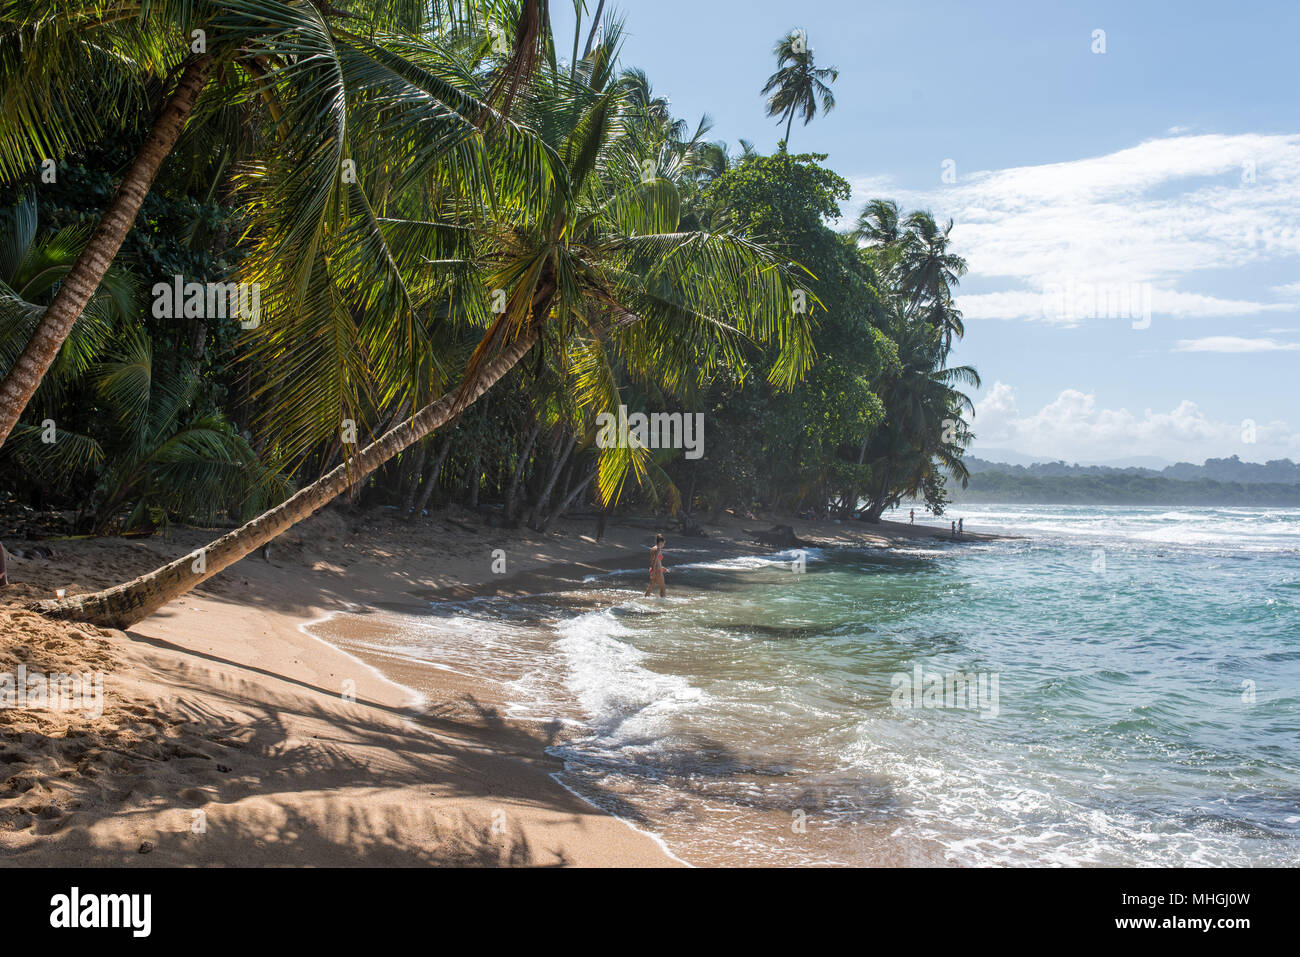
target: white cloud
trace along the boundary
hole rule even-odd
[[[1282,420],[1265,421],[1266,409],[1254,418],[1254,443],[1245,442],[1245,422],[1220,422],[1209,419],[1192,400],[1183,400],[1167,413],[1147,409],[1139,416],[1125,409],[1099,408],[1095,395],[1065,388],[1055,399],[1030,415],[1021,415],[1013,387],[998,380],[976,407],[974,430],[976,434],[975,455],[982,448],[1011,448],[1024,454],[1071,461],[1097,461],[1144,455],[1196,462],[1235,453],[1248,460],[1283,457],[1300,458],[1300,435]]]
[[[897,190],[887,179],[856,179],[849,211],[856,212],[866,200],[879,194],[897,199],[904,208],[929,207],[941,218],[954,218],[953,245],[970,262],[970,280],[1004,285],[1001,290],[959,295],[959,306],[972,318],[1045,319],[1040,296],[1053,286],[1117,287],[1135,283],[1150,286],[1153,314],[1174,317],[1227,317],[1295,309],[1300,283],[1273,288],[1280,298],[1241,299],[1204,288],[1204,274],[1300,256],[1300,135],[1167,135],[1106,155],[1065,162],[959,175],[958,183],[921,191]]]
[[[1175,351],[1227,353],[1244,353],[1300,350],[1300,343],[1285,343],[1269,338],[1248,338],[1224,336],[1215,336],[1188,340],[1179,340]]]

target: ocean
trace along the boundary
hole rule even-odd
[[[561,783],[597,805],[662,838],[673,853],[694,864],[1278,866],[1300,861],[1300,510],[980,505],[959,507],[933,524],[963,517],[967,532],[1005,532],[1022,538],[984,542],[923,541],[889,549],[813,549],[720,560],[669,540],[668,599],[643,598],[644,566],[590,577],[580,592],[520,599],[476,599],[409,622],[383,652],[506,681],[513,717],[564,724],[551,751],[564,761]]]

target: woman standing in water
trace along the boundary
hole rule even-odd
[[[666,597],[666,591],[664,577],[665,571],[662,560],[662,556],[664,544],[664,538],[661,533],[657,533],[654,546],[651,551],[650,576],[650,583],[645,592],[645,597],[649,597],[657,584],[660,597]]]

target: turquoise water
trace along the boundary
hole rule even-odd
[[[1300,858],[1300,511],[1022,506],[959,509],[969,531],[1014,529],[1028,539],[985,543],[927,543],[885,551],[808,551],[804,573],[795,572],[794,555],[695,564],[678,551],[667,602],[628,597],[643,571],[591,580],[614,604],[559,622],[557,648],[566,683],[581,704],[590,733],[561,748],[573,787],[661,832],[686,859],[842,863],[1294,865]],[[982,675],[984,696],[905,694],[920,667],[923,693],[927,675]]]
[[[643,599],[645,566],[590,578],[582,591],[520,601],[476,600],[409,624],[383,651],[504,681],[515,718],[566,721],[569,735],[551,750],[564,760],[563,783],[589,800],[662,837],[673,852],[695,863],[1010,865],[1294,865],[1300,858],[1300,510],[980,506],[954,510],[970,531],[1013,531],[1025,538],[993,542],[924,541],[894,549],[818,550],[719,561],[669,539],[668,599]]]

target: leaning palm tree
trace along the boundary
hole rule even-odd
[[[128,0],[0,0],[0,178],[8,182],[98,140],[105,132],[133,127],[152,90],[162,85],[167,95],[83,252],[44,311],[30,340],[0,383],[0,447],[4,443],[122,245],[159,170],[206,97],[236,100],[265,96],[272,111],[276,92],[294,84],[318,108],[296,114],[292,138],[304,148],[332,149],[340,138],[327,125],[337,117],[337,100],[367,93],[342,84],[341,60],[374,57],[376,67],[392,54],[369,41],[374,32],[389,28],[425,32],[460,24],[479,24],[504,4],[487,2],[405,2],[359,5],[364,17],[319,0],[177,0],[163,4],[142,4]],[[544,0],[519,0],[513,52],[494,77],[493,100],[510,104],[519,87],[519,77],[538,58]],[[472,138],[472,129],[495,115],[484,103],[470,104],[452,88],[444,99],[445,115],[428,130],[434,148],[454,153]],[[333,184],[313,175],[322,168],[318,158],[297,181],[296,206],[309,210],[326,204]]]
[[[838,78],[838,70],[834,67],[819,68],[815,65],[813,51],[803,30],[794,30],[778,41],[773,50],[778,62],[778,68],[768,79],[761,92],[768,97],[766,108],[768,117],[785,117],[786,131],[783,143],[788,147],[793,119],[796,114],[802,114],[803,124],[808,125],[816,115],[819,103],[823,113],[829,112],[835,107],[835,100],[829,85]]]
[[[335,364],[335,342],[351,339],[382,367],[365,381],[380,422],[394,408],[418,407],[416,386],[401,374],[407,361],[424,381],[435,382],[444,364],[423,351],[454,327],[481,332],[458,383],[363,447],[344,446],[344,461],[285,502],[203,548],[135,580],[102,592],[34,605],[41,613],[125,628],[267,543],[419,440],[453,420],[543,341],[559,367],[581,362],[576,399],[587,408],[614,410],[620,399],[606,355],[613,349],[624,367],[671,390],[702,382],[720,368],[743,369],[749,340],[780,346],[769,379],[791,388],[812,361],[807,317],[792,313],[784,262],[744,236],[680,231],[678,190],[670,179],[645,179],[626,86],[590,87],[578,76],[551,70],[515,106],[518,120],[534,131],[556,163],[527,190],[512,188],[521,172],[504,161],[485,169],[492,202],[455,202],[454,190],[437,205],[446,222],[372,216],[373,197],[352,195],[351,216],[374,220],[396,255],[392,292],[359,279],[370,250],[351,235],[346,215],[318,237],[324,258],[307,275],[323,272],[336,278],[319,280],[326,300],[301,316],[273,308],[256,366],[272,375],[262,393],[270,409],[268,446],[282,450],[322,441],[324,428],[338,429],[338,390],[324,388],[329,382],[363,378],[370,370],[352,356]],[[272,298],[292,295],[285,280],[299,274],[285,258],[306,251],[283,243],[272,229],[254,245],[250,269],[273,283]],[[645,473],[649,449],[605,448],[598,480],[605,501],[616,495],[625,475]],[[425,83],[438,53],[409,46],[401,61],[401,77]],[[387,312],[388,323],[363,327],[357,338],[356,315]],[[278,176],[253,188],[283,189]],[[412,144],[424,143],[418,123],[410,129]],[[417,320],[426,324],[418,335],[402,332]],[[466,185],[450,176],[442,187]],[[402,305],[409,293],[417,308]]]

